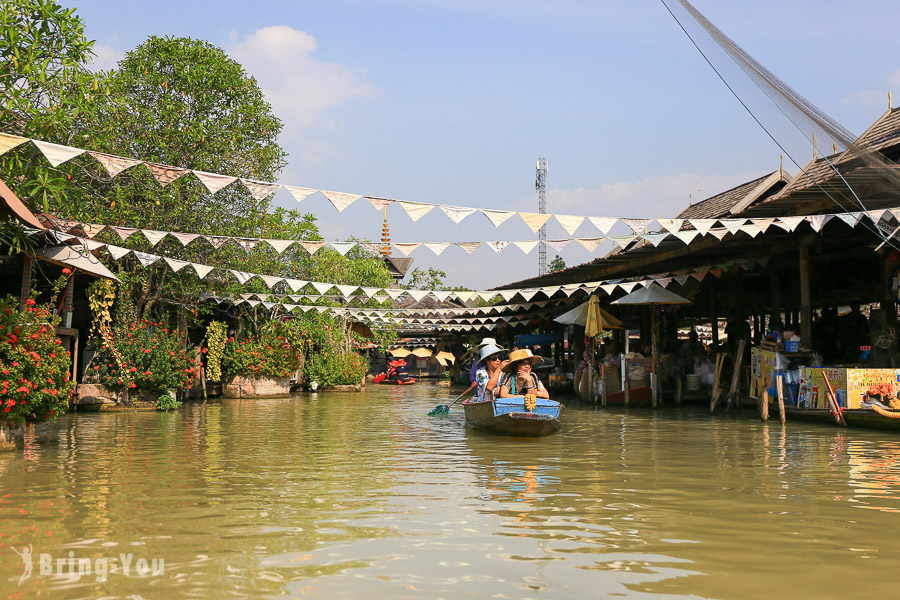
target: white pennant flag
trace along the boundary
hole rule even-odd
[[[362,196],[339,192],[321,190],[321,192],[331,203],[337,210],[338,212],[342,212],[346,208]]]
[[[199,237],[199,234],[189,233],[171,232],[167,232],[176,239],[184,246],[186,246]]]
[[[311,255],[326,245],[327,242],[323,241],[298,241],[298,243]]]
[[[275,184],[251,179],[241,178],[240,180],[249,192],[251,196],[258,200],[261,200],[276,192],[281,188],[281,184]]]
[[[721,219],[720,222],[730,233],[734,235],[739,231],[741,227],[746,221],[746,219],[740,218],[733,218],[729,219]]]
[[[230,270],[231,273],[236,277],[240,284],[244,284],[256,275],[253,274],[235,270]]]
[[[30,140],[28,138],[0,132],[0,155],[4,154],[9,151]]]
[[[688,222],[698,231],[705,236],[717,221],[717,219],[689,219]]]
[[[408,294],[417,302],[421,301],[421,300],[427,296],[430,292],[426,290],[417,290],[411,289],[407,290]]]
[[[309,196],[315,193],[317,190],[309,188],[295,186],[291,186],[285,185],[284,187],[290,192],[297,202],[301,202]]]
[[[396,201],[392,199],[374,197],[365,197],[377,210],[381,211],[391,204],[392,204]]]
[[[142,228],[141,232],[150,243],[153,246],[157,245],[168,233],[164,231],[150,230],[143,230]]]
[[[114,177],[126,169],[141,164],[142,161],[131,159],[103,153],[90,151],[89,154],[102,165],[110,177]]]
[[[773,218],[754,218],[750,219],[751,223],[752,223],[758,227],[760,231],[764,233],[774,222],[776,220]]]
[[[512,243],[524,252],[522,253],[528,254],[539,244],[539,240],[532,241],[515,241]]]
[[[389,296],[384,294],[380,294],[373,297],[374,300],[379,303],[383,303],[391,299],[390,298]]]
[[[541,213],[519,212],[518,214],[529,228],[536,234],[552,215]]]
[[[482,214],[496,227],[498,227],[509,218],[517,213],[510,211],[497,210],[489,209],[481,209]]]
[[[331,247],[343,256],[350,250],[357,245],[356,242],[331,242]]]
[[[133,251],[130,250],[132,249],[124,248],[112,245],[108,245],[107,249],[114,260],[118,261],[120,259]]]
[[[502,298],[507,302],[511,301],[513,297],[517,296],[518,290],[512,289],[514,290],[501,290],[499,293]]]
[[[449,242],[444,242],[440,243],[426,243],[423,245],[434,253],[434,254],[439,256],[450,244]]]
[[[641,219],[625,218],[621,219],[634,233],[640,235],[644,230],[646,226],[650,223],[651,219]]]
[[[454,292],[445,290],[436,290],[431,293],[440,303],[446,301],[450,294]]]
[[[190,264],[188,261],[184,261],[166,257],[164,259],[169,266],[173,272],[177,272],[186,266]]]
[[[238,178],[219,174],[193,170],[194,174],[212,195],[220,190],[237,180]]]
[[[620,288],[627,293],[629,293],[636,287],[637,283],[638,282],[623,282],[618,284],[619,289]]]
[[[398,299],[406,291],[402,289],[386,288],[383,291],[387,294],[394,300]]]
[[[545,240],[545,244],[546,244],[552,248],[558,253],[567,245],[573,240],[569,239],[563,239],[561,240]]]
[[[41,152],[54,168],[84,153],[85,150],[68,146],[35,140],[31,141]]]
[[[191,172],[187,169],[148,162],[143,162],[144,166],[146,167],[161,186],[164,187]]]
[[[335,285],[331,283],[319,282],[312,282],[313,287],[319,292],[319,294],[323,295],[330,290]]]
[[[435,205],[416,202],[404,201],[397,201],[405,210],[410,218],[415,222],[433,209]]]
[[[554,215],[557,221],[567,232],[569,235],[573,235],[577,229],[578,229],[586,218],[582,216],[562,215]]]
[[[459,224],[464,219],[474,213],[477,209],[472,208],[453,206],[447,206],[441,205],[440,208],[455,224]]]
[[[158,261],[161,257],[157,255],[150,254],[136,251],[132,251],[133,255],[138,259],[142,266],[147,267]]]
[[[499,254],[501,252],[511,243],[507,241],[489,241],[484,243],[495,252]]]
[[[105,229],[106,227],[105,225],[95,224],[82,224],[81,227],[85,234],[89,237],[94,237]]]
[[[662,232],[664,233],[643,234],[643,238],[649,242],[655,247],[656,247],[665,239],[669,236],[669,232]]]
[[[714,228],[709,230],[709,233],[717,238],[717,239],[722,240],[729,233],[728,230],[723,227],[719,228]]]
[[[815,232],[819,232],[824,225],[833,218],[834,215],[815,215],[807,217],[812,228]]]
[[[220,248],[220,247],[231,238],[224,236],[203,236],[205,240],[209,242],[212,247],[216,249]]]
[[[369,287],[363,287],[361,288],[364,294],[369,297],[373,297],[381,291],[381,288]]]
[[[454,293],[459,300],[465,303],[473,298],[476,294],[475,292],[467,291],[456,291]]]
[[[336,285],[337,288],[342,296],[348,297],[354,293],[360,286],[348,285]]]
[[[618,218],[602,217],[588,217],[588,220],[596,227],[605,235],[608,234],[609,230],[620,220]]]
[[[478,296],[483,300],[487,302],[489,302],[498,294],[495,292],[478,292]]]
[[[296,241],[292,240],[269,239],[263,240],[268,244],[279,254],[283,253],[286,250]]]
[[[413,251],[421,245],[420,243],[394,243],[391,245],[405,256],[407,256]]]
[[[840,219],[844,222],[851,227],[855,227],[859,221],[859,213],[841,213],[836,215]]]
[[[603,242],[607,238],[600,237],[595,238],[577,238],[576,241],[584,247],[589,252],[593,253],[597,246]]]
[[[867,215],[874,225],[878,225],[887,209],[880,209],[878,210],[866,211],[866,217]]]
[[[454,244],[466,251],[469,255],[470,254],[483,243],[481,242],[455,242]]]
[[[289,279],[285,279],[293,292],[298,292],[309,283],[308,281],[293,279],[287,278]]]
[[[663,228],[671,233],[676,234],[679,232],[683,224],[684,219],[658,219],[657,221],[660,225]]]
[[[759,227],[753,223],[749,222],[741,226],[740,231],[741,231],[749,235],[750,237],[755,238],[761,231]]]
[[[690,244],[693,239],[697,237],[701,233],[695,229],[693,230],[685,230],[679,231],[673,234],[686,244]]]
[[[612,236],[608,238],[617,244],[620,248],[624,249],[638,237],[635,235],[622,235],[618,236]]]
[[[274,276],[258,275],[269,289],[273,289],[279,282],[283,281],[283,278]]]
[[[793,232],[800,223],[804,221],[805,217],[801,216],[794,216],[792,217],[779,217],[774,224],[789,232]]]
[[[602,291],[609,295],[613,293],[615,290],[617,286],[616,284],[606,284],[599,286]]]

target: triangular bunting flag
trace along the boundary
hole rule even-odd
[[[194,174],[211,194],[215,194],[220,190],[237,180],[238,178],[219,174],[193,170]]]
[[[81,227],[85,234],[89,237],[94,237],[105,229],[106,229],[106,225],[94,224],[82,224]]]
[[[496,253],[502,252],[511,242],[505,241],[489,241],[484,243]]]
[[[0,132],[0,155],[4,154],[9,151],[30,140],[28,138]]]
[[[157,245],[168,233],[164,231],[150,230],[141,230],[141,232],[150,243],[153,246]]]
[[[745,224],[740,227],[740,231],[745,233],[749,235],[754,238],[761,232],[760,227],[751,222]]]
[[[498,294],[495,292],[478,292],[478,296],[483,300],[487,302],[489,302]]]
[[[148,169],[160,185],[164,187],[190,172],[190,171],[186,169],[153,163],[143,162],[144,166]]]
[[[54,168],[63,163],[84,153],[85,150],[73,147],[36,140],[31,141],[41,152]]]
[[[319,282],[312,282],[313,287],[321,294],[323,295],[331,289],[335,285],[331,283]]]
[[[239,283],[244,284],[256,275],[253,274],[235,270],[230,270],[231,273],[238,279]]]
[[[230,240],[231,238],[224,236],[203,236],[205,240],[209,242],[212,247],[216,249],[220,248],[223,244]]]
[[[475,292],[467,291],[456,291],[454,293],[459,300],[463,302],[466,302],[472,299],[476,294]]]
[[[449,295],[454,292],[447,290],[436,290],[432,291],[432,295],[440,302],[446,301]]]
[[[616,225],[619,220],[618,218],[602,217],[588,217],[588,220],[596,227],[605,235],[609,232],[612,227]]]
[[[271,289],[280,282],[283,281],[283,278],[274,276],[258,275],[263,281],[268,288]]]
[[[688,222],[698,231],[705,236],[717,221],[717,219],[689,219]]]
[[[434,253],[434,254],[439,256],[450,244],[449,242],[443,242],[439,243],[426,243],[423,245]]]
[[[606,284],[599,286],[601,290],[608,294],[612,294],[615,290],[617,286],[616,284]]]
[[[824,215],[817,215],[809,216],[808,219],[810,225],[815,232],[819,232],[824,225],[833,218],[834,215],[828,214]]]
[[[641,235],[645,228],[651,221],[651,219],[643,219],[627,218],[623,218],[622,221],[636,234]]]
[[[662,232],[664,233],[643,234],[642,237],[652,244],[655,247],[659,245],[663,240],[669,236],[669,232]]]
[[[577,229],[578,229],[586,218],[582,216],[562,215],[554,215],[557,221],[566,230],[569,235],[573,235]]]
[[[878,210],[866,211],[866,216],[868,216],[872,223],[876,225],[879,223],[887,209],[880,209]]]
[[[658,219],[657,221],[660,225],[663,228],[671,233],[676,234],[679,232],[683,224],[684,219]]]
[[[559,240],[545,240],[545,243],[552,248],[558,253],[567,245],[573,240],[570,239],[563,239]]]
[[[464,250],[469,254],[470,254],[483,243],[481,242],[455,242],[454,244],[458,246]]]
[[[656,283],[663,287],[668,287],[668,286],[672,279],[671,277],[665,277],[663,278],[659,278],[654,280]]]
[[[114,260],[118,261],[120,259],[126,255],[132,252],[131,249],[119,247],[118,246],[108,245],[107,249]]]
[[[245,187],[254,199],[261,200],[276,192],[281,188],[281,184],[269,183],[250,179],[242,178],[240,180]]]
[[[428,290],[421,290],[409,289],[407,291],[412,298],[417,302],[421,301],[424,298],[430,293]]]
[[[441,205],[440,208],[455,224],[459,224],[464,219],[475,212],[477,209],[472,208],[453,206],[447,206]]]
[[[679,274],[681,275],[676,275],[674,278],[677,283],[682,286],[685,284],[690,276],[687,274]]]
[[[594,238],[577,238],[576,241],[580,244],[587,250],[592,253],[596,249],[599,244],[603,242],[607,238],[599,237]]]
[[[147,267],[158,261],[161,257],[157,255],[150,254],[136,251],[132,251],[133,255],[138,259],[142,266]]]
[[[515,241],[512,243],[516,246],[526,254],[528,254],[539,244],[539,240],[532,241]]]
[[[421,245],[420,243],[394,243],[391,245],[405,256],[407,256],[413,251]]]
[[[636,286],[638,282],[623,282],[618,284],[618,287],[627,293],[630,293]]]
[[[518,214],[529,228],[536,234],[552,215],[541,213],[519,212]]]
[[[336,285],[337,288],[342,296],[348,297],[352,295],[360,286],[348,285]]]
[[[314,193],[318,190],[304,187],[292,186],[285,185],[284,187],[290,192],[297,202],[301,202]]]
[[[620,248],[624,249],[638,237],[635,235],[621,235],[617,236],[612,236],[608,238],[617,244]]]
[[[405,210],[410,218],[415,222],[433,209],[436,205],[416,202],[404,201],[397,201]]]
[[[497,210],[489,209],[481,209],[482,214],[496,227],[498,227],[510,217],[517,213],[510,211]]]
[[[793,232],[800,223],[804,221],[805,217],[803,216],[793,216],[791,217],[778,217],[774,224],[789,232]]]
[[[859,222],[858,213],[840,213],[835,215],[844,222],[851,227],[855,227]]]
[[[285,279],[285,280],[293,292],[298,292],[304,287],[308,284],[308,281],[293,279]]]
[[[746,219],[740,218],[735,218],[731,219],[721,219],[720,222],[730,233],[734,235],[739,231],[741,227],[746,221]]]
[[[384,291],[387,294],[394,300],[398,299],[406,290],[403,289],[385,288]]]
[[[718,228],[709,229],[709,233],[717,238],[717,239],[722,240],[729,233],[727,229],[723,227]]]
[[[123,171],[131,167],[141,164],[141,161],[103,153],[90,151],[89,154],[102,165],[110,177],[115,177]]]
[[[694,278],[698,281],[702,282],[709,270],[708,268],[700,268],[691,273],[690,272],[690,276]]]
[[[184,246],[186,246],[199,237],[201,237],[198,234],[173,232],[167,232],[176,239]]]
[[[373,197],[365,197],[377,210],[381,211],[391,204],[393,204],[396,200],[383,198]]]
[[[378,294],[380,295],[375,295],[373,298],[376,302],[381,303],[383,303],[391,299],[390,298],[389,296],[384,294]]]
[[[338,252],[342,256],[346,255],[346,253],[358,244],[355,242],[331,242],[331,247]]]
[[[323,241],[298,241],[297,243],[303,247],[309,254],[313,254],[320,249],[325,246],[327,242]]]
[[[351,204],[360,198],[362,196],[346,193],[320,190],[322,194],[326,197],[337,210],[339,212],[341,212]]]
[[[164,259],[169,266],[173,272],[177,272],[186,266],[190,264],[188,261],[184,261],[166,257]]]
[[[773,224],[775,220],[774,218],[754,218],[750,219],[751,223],[757,226],[761,232],[765,233],[769,226]]]
[[[501,290],[499,293],[502,298],[508,303],[512,298],[516,296],[519,290]]]
[[[269,239],[263,240],[268,244],[279,254],[283,253],[286,249],[293,245],[295,241],[293,240]]]

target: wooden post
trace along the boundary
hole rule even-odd
[[[716,357],[716,364],[713,385],[710,407],[710,413],[714,413],[720,393],[719,384],[722,367],[724,363],[724,354],[718,354]]]
[[[769,413],[769,404],[768,389],[764,388],[760,395],[761,400],[760,405],[761,420],[765,423],[768,419]]]
[[[823,376],[827,389],[827,398],[832,411],[834,414],[836,422],[844,427],[847,426],[836,397],[834,390],[826,373],[823,370]]]
[[[785,408],[783,394],[783,376],[779,374],[776,377],[777,395],[779,412],[781,423],[785,425],[786,419]]]
[[[621,360],[623,376],[623,386],[624,404],[626,407],[629,405],[630,397],[630,379],[628,371],[627,359],[626,359],[624,353]]]
[[[655,307],[650,305],[651,317],[651,375],[650,379],[651,387],[651,405],[654,409],[658,407],[658,398],[657,355],[656,323],[655,312]]]
[[[812,348],[811,343],[811,311],[810,288],[809,265],[809,242],[802,240],[799,252],[800,289],[801,311],[800,319],[801,345],[806,349]]]
[[[682,400],[683,384],[683,378],[679,377],[676,384],[677,388],[676,389],[676,404],[680,405]]]
[[[741,366],[746,340],[742,339],[738,342],[737,355],[735,360],[733,376],[727,399],[727,404],[730,408],[733,402],[737,406],[737,393],[739,385],[739,381]]]
[[[607,404],[607,378],[605,366],[605,363],[601,363],[601,406],[606,408]]]

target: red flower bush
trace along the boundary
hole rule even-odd
[[[289,376],[298,369],[302,362],[302,340],[289,326],[283,323],[274,322],[268,324],[261,329],[258,337],[248,336],[238,341],[233,338],[226,340],[222,361],[222,371],[227,376],[241,375],[254,377],[255,376],[284,377]]]
[[[52,316],[52,309],[56,294],[48,304],[37,304],[33,298],[26,300],[24,309],[20,310],[18,298],[9,296],[0,301],[0,418],[17,424],[22,422],[33,423],[52,419],[68,410],[70,398],[74,394],[75,384],[70,378],[69,371],[71,360],[68,352],[60,352],[58,346],[61,342],[54,332],[60,318]],[[65,277],[57,282],[56,293],[65,283]]]

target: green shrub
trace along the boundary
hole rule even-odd
[[[230,338],[226,341],[222,361],[222,372],[228,376],[240,375],[249,376],[288,377],[302,365],[302,342],[294,330],[284,323],[275,322],[268,324],[261,329],[258,336],[247,336],[240,340]]]
[[[156,406],[157,411],[165,412],[174,410],[180,407],[182,403],[176,399],[172,394],[164,394],[159,396]]]
[[[308,381],[317,381],[321,387],[326,387],[336,385],[355,385],[360,383],[368,370],[368,361],[363,357],[353,351],[342,353],[336,350],[327,350],[311,354],[305,366],[305,373]]]

